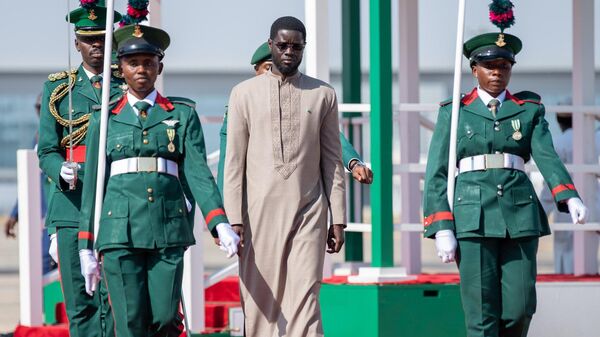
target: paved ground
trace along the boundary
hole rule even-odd
[[[6,239],[2,231],[0,235],[0,333],[12,331],[19,321],[19,294],[18,271],[18,240]],[[439,262],[435,254],[435,248],[432,240],[422,240],[423,272],[429,273],[442,272],[457,272],[454,264],[447,265]],[[207,249],[206,260],[206,271],[211,273],[234,261],[225,258],[224,254],[215,247],[208,233],[202,238]],[[552,262],[551,237],[541,239],[538,257],[538,267],[540,273],[551,273],[553,268]],[[365,259],[370,261],[370,236],[365,234]],[[399,248],[395,250],[394,259],[396,263],[400,262]],[[343,255],[338,255],[333,258],[333,263],[343,261]],[[0,217],[0,229],[3,229],[5,217]],[[395,236],[396,247],[398,247],[399,236],[397,232]]]

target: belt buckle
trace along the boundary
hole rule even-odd
[[[485,165],[486,169],[495,168],[503,168],[504,166],[504,155],[502,154],[486,154],[485,157]]]
[[[140,157],[142,158],[138,158],[138,171],[149,172],[153,172],[157,171],[157,162],[156,158]]]

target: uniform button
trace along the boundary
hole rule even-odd
[[[153,189],[152,188],[148,188],[147,191],[149,193],[153,193]]]
[[[117,144],[116,147],[118,149],[122,148],[121,147],[121,144]]]
[[[143,142],[143,144],[148,144],[149,143],[148,139],[144,139]]]
[[[148,131],[146,130],[144,130],[143,133],[144,136],[148,135]]]
[[[495,151],[495,154],[500,154],[502,152],[498,151]]]
[[[497,191],[497,195],[500,196],[504,195],[503,194],[503,192],[504,191],[501,190]]]
[[[180,207],[179,212],[179,213],[183,213],[183,211]]]
[[[148,196],[148,201],[153,202],[154,200],[154,199],[151,195],[149,198]]]
[[[532,199],[532,195],[531,196],[530,194],[529,199]]]
[[[500,191],[501,190],[503,189],[503,185],[499,184],[498,183],[497,187]]]
[[[500,127],[497,126],[495,127],[494,128],[495,131],[500,131]]]
[[[471,130],[467,130],[467,134],[471,134],[473,132]]]
[[[463,198],[459,197],[458,196],[457,201],[461,201],[462,199]]]
[[[108,216],[112,216],[112,211],[109,211],[107,212]]]
[[[499,126],[500,122],[499,124],[499,121],[495,121],[494,124],[495,126]]]

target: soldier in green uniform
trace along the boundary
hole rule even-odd
[[[343,134],[340,131],[340,140],[342,147],[342,160],[345,166],[352,174],[354,179],[360,183],[371,184],[373,179],[373,172],[365,165],[360,156]],[[267,41],[258,47],[251,58],[251,63],[254,67],[256,77],[266,72],[270,69],[272,64],[271,57],[271,53]],[[222,192],[224,167],[227,138],[227,112],[224,117],[223,124],[220,133],[220,151],[217,180],[219,188]]]
[[[107,286],[115,319],[116,334],[120,337],[179,336],[181,323],[178,311],[181,295],[184,250],[195,243],[184,192],[188,189],[199,204],[209,229],[220,239],[221,245],[230,257],[236,254],[239,237],[233,232],[225,214],[219,192],[207,164],[202,128],[193,101],[183,98],[161,96],[153,86],[163,67],[161,60],[170,42],[169,34],[160,29],[136,24],[122,27],[114,32],[120,69],[128,86],[127,92],[112,102],[108,118],[105,173],[106,181],[104,191],[95,191],[97,170],[90,170],[85,177],[79,238],[81,265],[90,266],[90,283],[99,273],[93,252],[94,245],[93,226],[95,193],[104,193],[100,222],[95,247],[101,256],[103,280]],[[99,114],[94,114],[90,123],[90,130],[86,139],[88,146],[87,159],[89,167],[97,167],[99,148]]]
[[[442,102],[429,151],[424,192],[425,237],[435,238],[438,254],[444,262],[453,262],[456,254],[461,280],[461,293],[468,337],[526,336],[532,316],[536,308],[536,256],[539,237],[550,234],[548,222],[534,189],[524,170],[524,163],[533,158],[551,190],[559,210],[571,213],[574,222],[585,223],[587,210],[581,201],[569,175],[553,147],[544,108],[539,95],[527,91],[511,94],[507,89],[516,54],[521,50],[521,41],[513,35],[498,33],[489,33],[474,37],[464,43],[464,55],[469,59],[473,74],[479,85],[462,98],[460,103],[456,153],[459,172],[456,181],[453,212],[449,207],[447,199],[447,180],[452,100]]]
[[[86,145],[84,140],[93,106],[101,103],[100,84],[103,78],[108,78],[111,82],[111,94],[116,95],[120,91],[119,86],[123,81],[110,75],[103,76],[102,72],[106,13],[106,9],[101,1],[95,5],[75,9],[67,16],[67,20],[75,25],[75,46],[81,54],[83,61],[79,68],[49,75],[43,89],[40,118],[38,154],[40,167],[52,182],[49,197],[48,211],[45,223],[48,228],[53,242],[52,247],[58,246],[58,258],[62,289],[69,321],[69,329],[71,337],[84,337],[103,336],[102,331],[109,335],[112,331],[111,316],[107,313],[108,305],[101,306],[98,295],[92,297],[91,289],[86,289],[84,279],[81,274],[78,252],[78,229],[82,187],[81,179],[85,174],[85,159]],[[69,90],[72,90],[72,117],[73,133],[69,135]],[[67,161],[78,163],[79,170],[68,165]],[[69,158],[69,143],[73,144],[73,156]],[[114,12],[115,21],[120,20],[120,13]],[[100,293],[105,294],[102,288]]]

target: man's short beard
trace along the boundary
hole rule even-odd
[[[280,64],[274,60],[273,61],[276,67],[280,72],[281,74],[286,76],[294,74],[298,69],[299,65],[299,62],[298,64],[287,66],[289,65]]]

